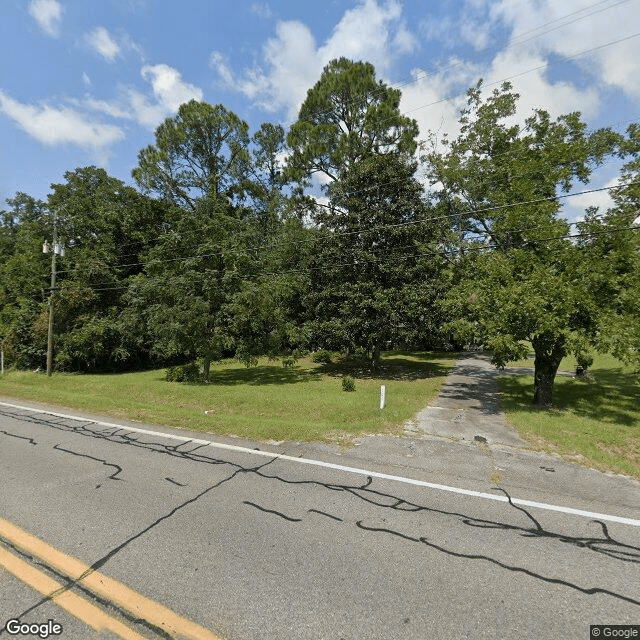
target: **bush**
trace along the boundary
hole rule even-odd
[[[288,368],[293,367],[296,361],[295,358],[291,357],[286,357],[282,359],[282,364],[284,368]]]
[[[581,352],[576,355],[576,359],[578,367],[586,371],[593,363],[594,359],[592,355],[584,352]]]
[[[166,374],[166,380],[172,382],[186,382],[190,383],[199,382],[201,378],[199,366],[194,362],[183,365],[174,366],[168,368]]]
[[[311,357],[312,362],[316,363],[327,364],[331,364],[333,355],[329,350],[322,349],[313,353]]]
[[[586,352],[579,352],[575,354],[577,363],[576,372],[576,377],[580,378],[584,378],[591,379],[591,377],[587,370],[593,363],[593,356]]]
[[[353,377],[349,376],[344,376],[342,379],[342,389],[345,391],[350,392],[355,391],[355,381]]]

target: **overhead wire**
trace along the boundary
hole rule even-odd
[[[416,253],[395,254],[378,258],[368,259],[362,259],[341,263],[332,263],[328,269],[362,266],[385,262],[396,262],[416,258],[425,258],[438,256],[450,258],[454,253],[451,248],[467,254],[501,249],[501,245],[494,243],[481,243],[475,240],[474,244],[452,245],[446,249],[423,251]],[[303,268],[267,272],[263,271],[250,274],[243,274],[229,270],[209,269],[208,273],[231,276],[243,280],[249,280],[275,276],[302,275],[318,270],[318,267],[308,266]],[[619,227],[597,231],[583,232],[576,234],[565,234],[527,241],[524,246],[560,240],[574,240],[580,238],[591,238],[603,235],[619,233],[623,231],[640,231],[640,225],[632,225],[625,227]],[[71,284],[67,289],[85,290],[89,287],[93,292],[125,290],[130,289],[130,283],[125,286],[113,287],[94,288],[90,283]],[[509,248],[515,250],[525,248],[521,246]],[[62,290],[62,286],[56,289]]]
[[[396,223],[381,224],[355,231],[336,231],[326,237],[331,240],[337,238],[358,235],[364,233],[378,232],[405,227],[410,227],[443,220],[458,218],[472,218],[482,213],[493,212],[562,199],[611,190],[627,186],[640,184],[638,180],[613,186],[586,190],[575,193],[552,196],[505,204],[465,210],[454,213],[441,215]],[[113,265],[109,265],[110,268],[126,268],[144,266],[148,264],[169,263],[184,260],[217,257],[223,256],[226,251],[212,252],[196,254],[158,260],[158,259]],[[275,250],[280,244],[267,246],[265,250]],[[75,270],[58,270],[57,274],[69,273]],[[298,244],[300,243],[289,243],[289,246]]]
[[[564,194],[506,204],[489,206],[477,209],[468,209],[449,214],[434,216],[396,223],[382,224],[354,231],[341,231],[333,232],[323,237],[306,238],[299,242],[285,241],[265,246],[251,247],[254,253],[261,251],[267,252],[275,250],[282,246],[287,247],[305,245],[309,243],[325,240],[332,241],[336,238],[353,236],[365,233],[380,232],[392,229],[415,226],[449,219],[462,218],[471,219],[481,214],[515,208],[521,206],[526,206],[593,193],[613,190],[639,184],[636,180],[612,186],[586,190],[575,193]],[[157,259],[127,263],[120,263],[105,265],[110,269],[123,269],[137,267],[143,267],[149,264],[167,263],[217,257],[221,257],[229,253],[229,249],[217,251],[171,258]],[[523,229],[511,230],[515,233],[534,230],[540,226],[534,225]],[[77,272],[77,269],[57,270],[58,275]],[[560,219],[556,219],[572,226],[580,223],[568,223]],[[101,265],[95,264],[96,269]]]

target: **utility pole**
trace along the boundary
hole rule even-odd
[[[53,346],[53,332],[54,314],[53,299],[56,282],[56,259],[57,255],[64,256],[64,250],[62,246],[58,241],[57,234],[57,216],[54,210],[53,223],[53,245],[50,249],[49,243],[45,241],[43,248],[43,253],[47,253],[51,250],[52,255],[51,278],[51,285],[48,303],[48,309],[49,313],[48,326],[47,359],[46,371],[48,376],[52,376]]]

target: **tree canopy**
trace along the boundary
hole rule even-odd
[[[475,337],[492,352],[494,362],[500,367],[527,354],[526,341],[530,342],[535,352],[534,403],[545,406],[551,403],[554,379],[561,359],[578,344],[592,343],[597,303],[590,295],[586,280],[578,277],[578,265],[587,258],[571,240],[570,225],[558,215],[561,209],[560,194],[569,192],[575,180],[586,182],[593,168],[617,148],[618,138],[606,129],[587,134],[585,124],[577,113],[564,115],[553,121],[545,110],[537,110],[526,119],[523,127],[508,121],[516,112],[518,97],[507,83],[482,100],[480,84],[468,92],[468,108],[461,113],[460,134],[455,140],[444,142],[444,151],[429,150],[424,156],[432,181],[442,186],[434,196],[441,211],[450,216],[458,237],[458,282],[447,294],[444,304],[454,318],[448,326],[465,339]]]
[[[290,357],[317,347],[367,354],[375,365],[382,348],[452,348],[468,342],[483,345],[499,367],[526,354],[530,344],[535,352],[534,403],[545,407],[553,401],[553,382],[562,356],[598,349],[629,361],[640,362],[640,251],[638,229],[640,202],[640,126],[633,123],[624,138],[607,129],[589,132],[579,112],[553,117],[539,108],[523,119],[518,112],[518,96],[508,83],[488,93],[480,83],[470,89],[459,122],[459,135],[437,141],[434,134],[418,145],[418,124],[400,111],[401,92],[378,79],[372,64],[340,58],[329,62],[301,106],[298,118],[288,131],[280,124],[265,122],[252,134],[244,121],[224,106],[191,100],[156,128],[154,142],[140,151],[133,174],[137,189],[92,166],[68,171],[43,202],[19,192],[0,213],[0,340],[9,360],[19,367],[43,367],[46,349],[47,302],[51,294],[55,313],[55,363],[58,370],[100,371],[202,360],[206,377],[211,360],[231,355],[250,365],[261,355]],[[602,163],[617,156],[623,164],[619,185],[610,190],[615,204],[605,212],[590,207],[581,222],[563,219],[562,201]],[[41,252],[42,242],[52,239],[54,221],[66,255],[59,259],[57,287],[50,292],[51,258]]]

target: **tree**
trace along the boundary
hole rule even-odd
[[[250,166],[251,180],[249,184],[249,188],[252,198],[251,202],[253,213],[258,223],[261,235],[265,242],[269,242],[278,231],[290,202],[285,193],[285,188],[288,182],[283,172],[283,158],[286,152],[286,145],[285,130],[281,125],[269,123],[263,123],[260,128],[252,137],[253,146],[251,155],[252,161]]]
[[[442,186],[433,196],[441,212],[450,216],[457,239],[458,282],[446,297],[445,308],[457,318],[447,325],[465,340],[475,336],[492,352],[494,364],[501,366],[526,354],[527,348],[522,341],[530,341],[535,352],[534,403],[543,407],[551,404],[554,380],[561,359],[571,350],[591,340],[598,306],[584,281],[576,276],[581,256],[569,236],[570,226],[559,215],[561,208],[559,193],[569,191],[575,179],[586,183],[593,167],[614,150],[619,139],[606,129],[588,135],[578,112],[564,115],[553,121],[545,110],[537,110],[521,125],[513,124],[518,97],[507,83],[483,99],[480,84],[468,91],[468,107],[460,115],[460,135],[454,141],[444,140],[444,151],[428,150],[423,157],[433,182]]]
[[[321,210],[316,216],[318,227],[310,257],[311,279],[305,302],[313,314],[308,323],[314,342],[320,346],[333,349],[366,350],[374,364],[378,361],[381,347],[406,342],[407,338],[426,332],[433,326],[425,319],[440,262],[433,250],[438,239],[437,229],[428,218],[429,211],[423,199],[422,185],[413,177],[416,165],[405,162],[400,156],[371,156],[355,164],[331,190],[333,207]],[[415,299],[420,298],[420,315],[415,314]]]
[[[0,211],[0,345],[11,362],[21,368],[42,366],[46,357],[46,301],[49,293],[50,261],[42,252],[43,239],[50,236],[50,217],[45,203],[19,191],[8,203],[10,209]]]
[[[208,378],[210,361],[221,357],[224,350],[231,346],[221,321],[220,312],[244,267],[245,255],[242,227],[239,221],[206,201],[200,201],[195,211],[187,211],[174,206],[167,217],[165,230],[159,236],[156,242],[143,256],[144,272],[132,279],[126,295],[127,302],[149,335],[153,355],[161,360],[204,359],[205,378]]]
[[[418,246],[432,232],[425,223],[425,204],[421,198],[422,187],[414,178],[416,167],[413,157],[418,130],[416,122],[399,112],[400,92],[377,80],[372,64],[341,59],[328,63],[315,86],[310,89],[287,139],[291,152],[286,173],[308,187],[316,174],[322,178],[329,204],[311,203],[312,217],[317,226],[315,240],[310,249],[311,281],[306,301],[312,343],[332,348],[365,349],[376,362],[382,345],[399,338],[401,325],[406,327],[405,291],[418,280]]]
[[[48,200],[49,222],[56,216],[58,237],[65,247],[65,257],[58,260],[58,277],[53,298],[56,340],[56,363],[59,368],[74,370],[99,370],[123,368],[148,363],[148,345],[137,341],[126,320],[124,296],[130,278],[142,271],[140,256],[155,239],[163,224],[164,208],[159,202],[149,199],[100,168],[92,166],[65,172],[65,183],[54,184]]]
[[[250,180],[250,167],[248,125],[222,105],[211,105],[193,100],[180,106],[177,116],[165,120],[156,130],[156,143],[140,151],[138,165],[132,173],[141,188],[160,194],[174,205],[155,246],[146,253],[144,274],[137,278],[127,295],[136,316],[141,319],[151,336],[153,353],[166,359],[203,358],[206,378],[211,360],[219,357],[231,341],[222,323],[221,308],[229,299],[247,262],[247,236],[243,218],[251,216],[241,202],[255,186]]]
[[[632,157],[622,168],[619,186],[611,190],[614,206],[601,214],[596,208],[590,209],[580,228],[582,236],[579,243],[584,258],[581,264],[583,277],[588,286],[591,297],[601,301],[600,314],[593,333],[593,342],[598,349],[611,353],[622,360],[640,365],[640,237],[639,233],[640,211],[640,125],[636,123],[629,126],[628,135],[622,146],[622,154]]]
[[[133,177],[143,190],[159,194],[185,209],[195,210],[199,199],[231,201],[244,193],[248,159],[248,125],[235,114],[220,104],[213,106],[207,103],[193,100],[181,105],[176,116],[167,119],[155,130],[156,143],[141,150],[138,156],[138,165],[133,171]]]
[[[333,59],[324,69],[320,79],[308,92],[300,110],[297,122],[291,127],[287,140],[292,151],[287,168],[288,174],[299,180],[307,180],[315,174],[320,174],[329,182],[337,181],[360,161],[372,156],[402,155],[408,160],[416,150],[417,122],[399,113],[399,105],[401,93],[376,80],[374,67],[369,63],[351,61],[345,58]]]

